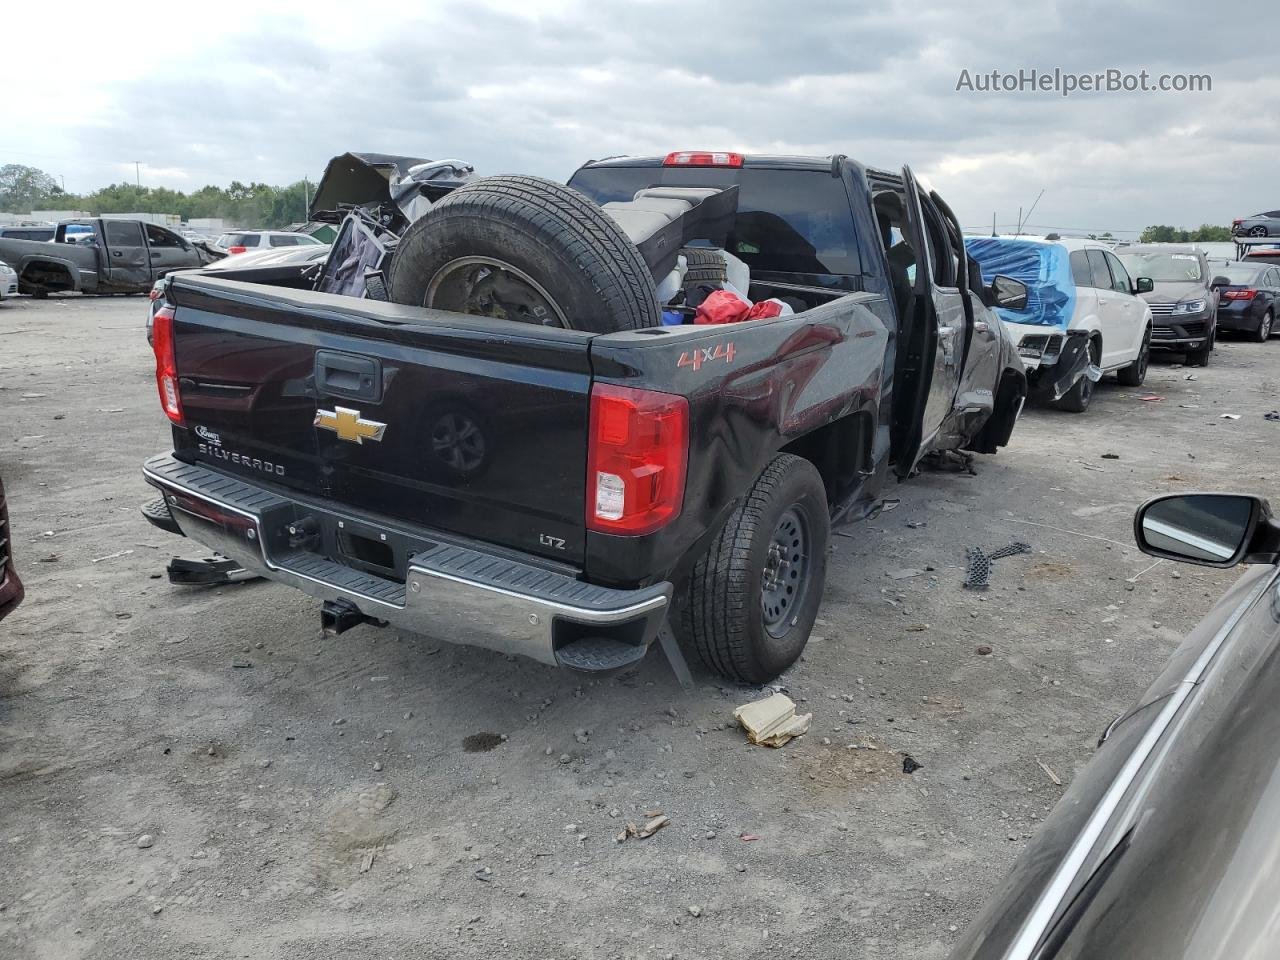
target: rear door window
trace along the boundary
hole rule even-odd
[[[1101,289],[1112,289],[1112,278],[1105,258],[1101,250],[1090,249],[1085,251],[1090,266],[1091,276],[1091,286]]]
[[[298,246],[299,242],[297,237],[290,235],[273,235],[269,238],[271,247]]]
[[[118,220],[105,220],[104,225],[106,243],[108,247],[126,247],[131,246],[138,247],[143,246],[143,237],[140,223],[136,221]]]

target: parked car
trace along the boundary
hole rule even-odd
[[[14,564],[12,548],[13,537],[8,515],[6,498],[2,480],[0,480],[0,620],[13,611],[24,597],[24,589]]]
[[[1280,236],[1280,210],[1273,210],[1233,221],[1231,231],[1233,235],[1238,236],[1259,237]]]
[[[1280,264],[1280,247],[1270,246],[1250,246],[1244,253],[1242,260],[1250,262],[1263,262]]]
[[[306,234],[281,231],[237,231],[223,234],[217,238],[214,245],[232,254],[240,254],[250,250],[268,247],[294,247],[308,245],[323,245],[320,241]]]
[[[1215,266],[1213,284],[1219,296],[1217,315],[1217,326],[1220,331],[1246,333],[1259,342],[1266,342],[1273,331],[1275,318],[1280,311],[1280,267],[1266,263],[1242,262]]]
[[[12,296],[17,295],[19,291],[18,284],[18,276],[16,271],[0,260],[0,300],[2,300],[7,296]]]
[[[1012,335],[1028,374],[1029,398],[1079,413],[1088,409],[1097,379],[1113,371],[1121,383],[1135,387],[1145,382],[1152,336],[1152,313],[1138,294],[1151,290],[1151,281],[1139,273],[1133,280],[1105,243],[1075,239],[998,237],[966,237],[965,246],[981,268],[984,281],[1000,274],[1022,281],[1028,288],[1028,304],[1020,309],[999,308],[995,311]]]
[[[211,264],[196,269],[203,273],[236,279],[249,275],[255,282],[309,289],[312,276],[296,267],[322,264],[330,252],[329,245],[320,244],[261,249],[228,256]],[[155,281],[149,294],[151,305],[147,326],[147,336],[150,343],[154,314],[166,304],[165,293],[169,278],[188,271],[175,271]]]
[[[1128,270],[1150,278],[1154,288],[1142,294],[1150,307],[1153,318],[1152,349],[1185,353],[1188,364],[1206,366],[1216,341],[1216,314],[1219,294],[1211,286],[1212,273],[1205,251],[1193,245],[1149,244],[1127,244],[1117,248],[1116,254]]]
[[[0,239],[17,239],[47,242],[53,240],[55,235],[55,226],[0,226]]]
[[[1022,365],[989,304],[1017,305],[1027,294],[1022,283],[1002,277],[985,286],[948,205],[909,173],[876,172],[844,157],[783,158],[689,152],[588,163],[566,186],[531,177],[480,177],[448,193],[408,227],[395,249],[386,278],[393,302],[234,282],[197,272],[172,277],[153,334],[161,408],[172,422],[173,450],[147,460],[143,474],[163,495],[143,511],[150,521],[323,600],[322,624],[333,633],[361,623],[386,623],[585,671],[612,670],[639,661],[668,621],[714,672],[753,683],[774,677],[800,657],[824,591],[830,525],[875,513],[886,481],[909,478],[929,452],[962,449],[991,454],[1009,441],[1027,389]],[[735,324],[661,326],[654,267],[599,203],[627,202],[641,191],[659,212],[681,197],[735,200],[715,222],[727,250],[749,264],[751,299],[791,298],[798,312]],[[684,234],[651,249],[677,263]]]
[[[1276,956],[1276,906],[1280,898],[1280,696],[1280,530],[1266,502],[1256,497],[1213,493],[1165,495],[1145,503],[1134,518],[1138,547],[1154,557],[1221,568],[1253,564],[1189,635],[1147,692],[1103,733],[1098,752],[1081,771],[951,955],[951,960],[1084,960],[1193,960]]]
[[[87,293],[123,293],[146,292],[157,278],[173,270],[212,262],[213,257],[172,231],[156,225],[135,220],[92,219],[59,223],[52,242],[17,239],[0,239],[0,258],[18,273],[20,291],[40,298],[56,291],[77,291]]]

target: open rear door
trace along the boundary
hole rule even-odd
[[[926,215],[919,187],[909,167],[902,168],[905,206],[904,239],[915,255],[913,287],[910,306],[900,321],[900,355],[894,423],[895,470],[901,479],[909,476],[925,453],[929,451],[951,410],[958,387],[966,319],[960,293],[956,288],[955,269],[940,219],[932,207]],[[927,220],[930,213],[937,222]]]

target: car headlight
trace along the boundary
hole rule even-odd
[[[1194,314],[1203,312],[1207,304],[1207,300],[1202,298],[1196,300],[1180,302],[1175,305],[1172,312],[1175,315],[1181,315]]]

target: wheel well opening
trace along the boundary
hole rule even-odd
[[[44,290],[74,290],[74,282],[70,272],[64,265],[52,262],[35,260],[27,263],[23,268],[20,278],[22,284]]]
[[[872,443],[874,431],[870,414],[856,411],[789,442],[779,451],[801,457],[811,462],[817,469],[822,478],[829,503],[833,503],[841,490],[845,489],[860,476],[870,472],[872,463]]]

